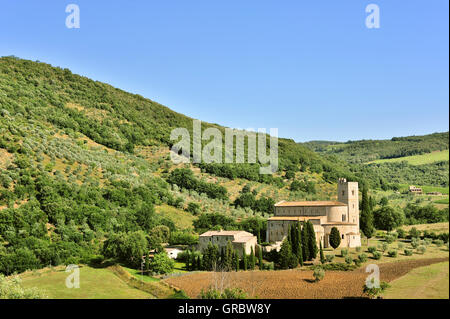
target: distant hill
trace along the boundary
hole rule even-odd
[[[329,155],[335,155],[345,161],[352,163],[365,163],[381,159],[387,159],[398,158],[429,153],[436,151],[449,150],[449,132],[444,132],[420,136],[394,137],[389,140],[369,140],[349,141],[344,143],[340,142],[326,141],[312,141],[301,144],[320,154]]]

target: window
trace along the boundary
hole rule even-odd
[[[342,234],[342,239],[344,239],[344,234]]]
[[[344,214],[342,214],[342,222],[345,222],[346,220],[346,215]]]
[[[345,191],[343,189],[342,194],[343,197],[345,195]]]
[[[354,196],[355,195],[355,191],[353,189],[352,191],[352,195]]]

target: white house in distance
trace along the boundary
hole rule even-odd
[[[167,254],[169,258],[173,259],[177,259],[179,253],[183,252],[184,251],[178,248],[173,248],[167,247],[163,249]]]
[[[229,231],[221,230],[219,231],[208,231],[204,233],[199,236],[199,250],[202,251],[207,248],[210,243],[219,247],[219,249],[226,248],[228,241],[232,243],[234,249],[241,255],[244,249],[248,256],[251,252],[251,248],[256,254],[257,237],[250,233],[245,231]]]

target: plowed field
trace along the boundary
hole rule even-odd
[[[201,290],[210,287],[239,287],[253,297],[272,299],[333,299],[363,297],[362,288],[368,275],[365,271],[365,266],[353,271],[327,271],[323,280],[319,282],[313,282],[313,272],[309,270],[254,271],[222,273],[205,272],[185,275],[179,277],[166,279],[166,282],[183,290],[192,298],[198,298]],[[402,261],[379,264],[381,280],[389,282],[407,273],[415,268],[449,260],[449,257],[436,258]]]

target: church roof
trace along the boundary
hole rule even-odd
[[[320,217],[299,216],[298,216],[275,216],[271,217],[267,220],[282,220],[297,221],[312,220],[319,219],[320,221]]]
[[[275,207],[314,207],[335,206],[347,206],[347,204],[337,201],[294,201],[290,202],[284,201],[282,201],[275,204]]]

